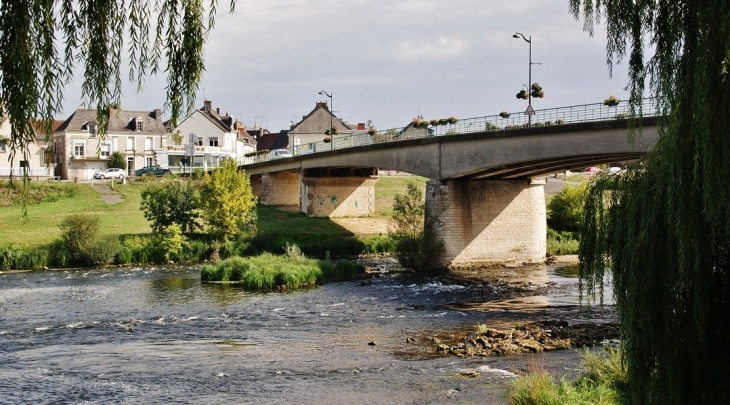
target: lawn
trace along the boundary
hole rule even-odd
[[[82,183],[78,188],[77,194],[71,198],[60,199],[56,201],[28,205],[28,215],[26,219],[21,218],[22,211],[20,205],[13,205],[0,207],[0,244],[9,243],[21,244],[32,246],[49,243],[56,239],[60,233],[59,226],[64,217],[72,213],[85,213],[98,214],[101,219],[103,234],[128,234],[149,233],[151,229],[139,208],[143,184],[116,185],[115,189],[124,196],[124,202],[110,205],[102,201],[101,196],[88,185]]]
[[[151,232],[149,224],[140,210],[141,193],[147,184],[143,183],[116,184],[115,188],[124,198],[123,202],[110,205],[101,200],[101,196],[87,184],[60,183],[51,191],[42,188],[35,193],[57,193],[59,199],[55,201],[36,203],[28,205],[28,219],[21,219],[22,210],[19,204],[0,206],[0,244],[11,243],[22,245],[33,246],[50,243],[60,235],[59,225],[65,216],[72,213],[85,213],[98,214],[101,219],[103,234],[138,234]],[[291,212],[263,206],[259,206],[259,215],[258,228],[263,231],[284,231],[284,233],[316,236],[325,234],[346,236],[351,235],[348,231],[326,218],[311,218],[297,212]],[[393,202],[396,194],[405,194],[407,182],[416,182],[423,190],[427,179],[413,176],[388,176],[380,178],[375,187],[376,209],[376,217],[389,218],[392,213]],[[58,190],[66,187],[76,187],[75,194],[72,198],[64,198]],[[39,183],[32,187],[42,187]]]

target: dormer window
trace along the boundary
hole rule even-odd
[[[141,132],[145,131],[144,130],[144,122],[142,118],[137,118],[135,119],[136,131]]]
[[[82,125],[82,129],[84,129],[88,131],[89,135],[89,137],[93,138],[96,137],[97,133],[97,123],[94,121],[88,121]]]

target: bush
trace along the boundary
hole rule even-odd
[[[118,151],[112,153],[108,162],[108,168],[119,168],[123,170],[127,170],[127,159],[125,155]]]
[[[559,231],[577,232],[580,226],[583,209],[583,204],[587,187],[587,182],[577,186],[573,186],[567,185],[551,199],[547,206],[547,225],[554,230]]]
[[[389,235],[394,242],[396,256],[401,266],[417,270],[423,270],[433,266],[434,259],[440,255],[444,249],[443,243],[436,239],[434,232],[424,232],[424,220],[425,212],[422,193],[414,183],[407,183],[407,195],[396,194],[393,211],[393,228]]]
[[[558,232],[548,227],[547,232],[546,250],[550,255],[567,255],[578,254],[579,242],[577,233],[569,232]]]
[[[239,171],[233,160],[226,160],[221,168],[213,170],[210,175],[206,176],[201,191],[201,206],[204,218],[210,228],[210,232],[220,240],[231,239],[247,231],[255,231],[256,221],[256,198],[253,194],[248,176],[243,171]]]
[[[61,248],[70,254],[71,263],[86,266],[106,265],[112,262],[119,248],[119,242],[117,237],[109,235],[101,237],[99,236],[100,226],[100,221],[98,217],[90,214],[73,214],[64,218],[60,226],[61,232]]]
[[[35,270],[43,268],[46,264],[48,260],[48,251],[43,247],[32,247],[34,248],[14,246],[10,244],[0,246],[0,270]]]

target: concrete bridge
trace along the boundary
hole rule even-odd
[[[441,265],[466,265],[510,262],[533,263],[544,261],[546,252],[546,217],[543,182],[535,179],[552,173],[606,163],[639,158],[650,150],[657,138],[657,129],[654,117],[644,118],[633,142],[629,141],[628,123],[615,109],[609,109],[607,118],[572,120],[558,118],[548,124],[526,126],[519,122],[501,127],[485,124],[496,117],[483,117],[461,121],[460,128],[453,128],[443,136],[430,128],[405,128],[372,135],[364,134],[336,140],[335,145],[307,145],[317,153],[301,153],[302,149],[294,149],[295,156],[283,159],[258,161],[241,165],[251,177],[252,185],[262,204],[298,206],[300,211],[310,216],[332,217],[373,215],[374,211],[374,189],[379,168],[401,171],[429,178],[426,191],[426,232],[434,232],[447,249],[439,260]],[[603,111],[599,105],[589,105]]]

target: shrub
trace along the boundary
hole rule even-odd
[[[578,254],[579,243],[577,233],[569,232],[558,232],[548,227],[547,232],[546,249],[548,254],[555,255],[565,255]]]
[[[119,168],[123,170],[127,170],[127,159],[125,155],[118,151],[112,153],[108,162],[108,168]]]
[[[567,185],[551,199],[547,206],[547,225],[557,231],[564,231],[575,232],[579,230],[583,209],[583,205],[587,184],[584,183],[578,186],[573,186]]]
[[[105,265],[111,263],[115,256],[119,247],[119,242],[116,237],[111,235],[99,237],[100,225],[100,220],[96,215],[83,214],[73,214],[64,218],[60,226],[61,232],[61,243],[62,249],[69,253],[73,263],[85,266]]]
[[[48,260],[48,251],[43,247],[25,247],[15,246],[10,244],[0,246],[0,270],[35,270],[43,268],[46,264]]]
[[[256,214],[256,198],[253,194],[248,176],[243,171],[239,171],[233,159],[224,162],[223,167],[212,171],[210,175],[206,177],[201,190],[202,197],[201,204],[203,215],[210,228],[210,232],[221,240],[229,239],[240,234],[245,231],[255,229]]]
[[[422,193],[414,183],[407,183],[407,195],[396,195],[393,209],[392,228],[389,235],[395,242],[395,250],[399,263],[404,267],[420,270],[432,267],[434,259],[443,252],[444,247],[442,242],[437,240],[433,232],[424,232],[424,220],[425,212]]]

